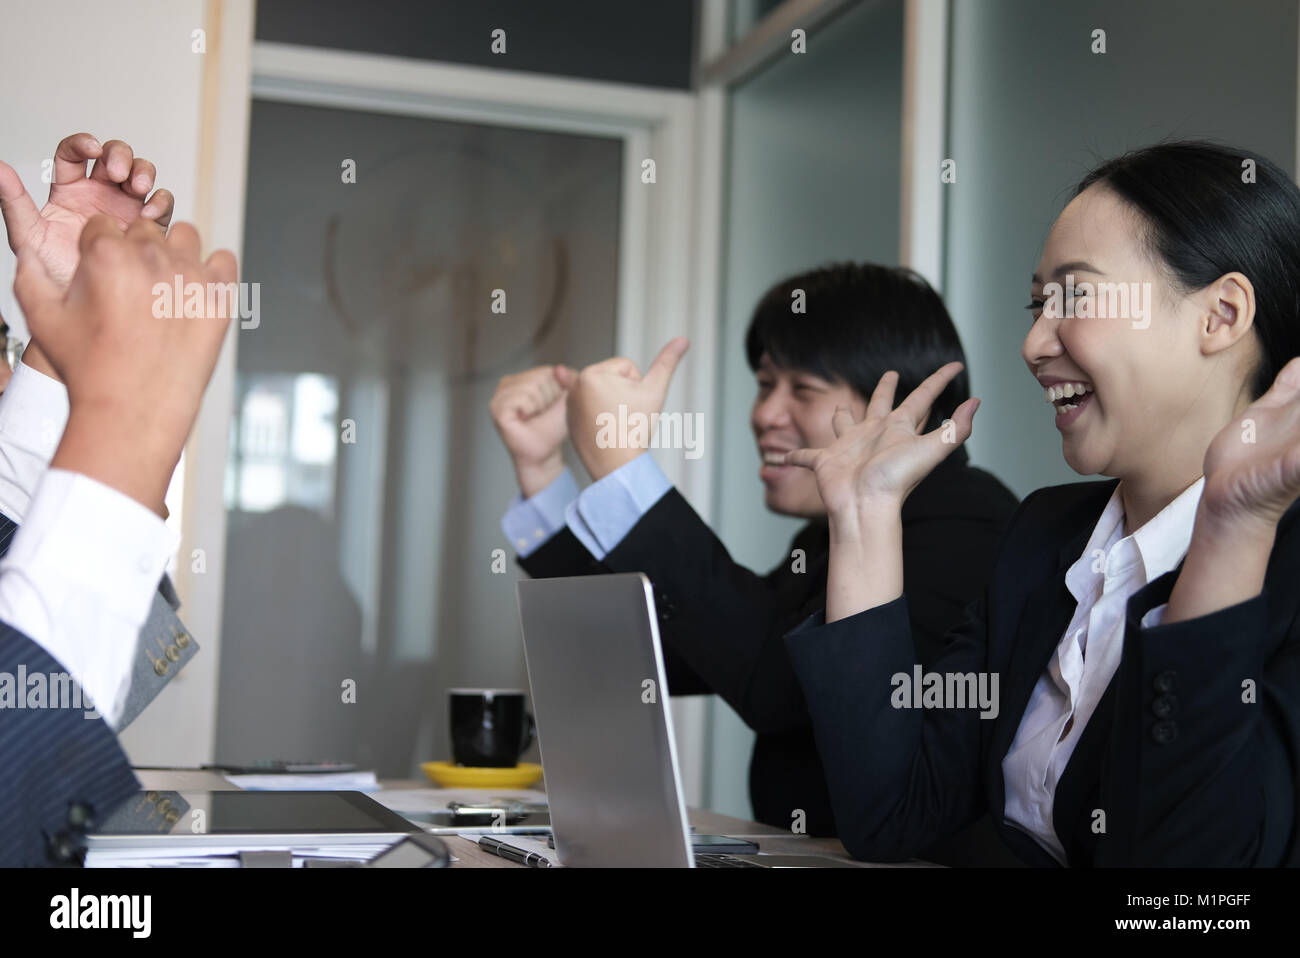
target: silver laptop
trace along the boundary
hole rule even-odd
[[[651,583],[642,573],[518,581],[517,590],[528,673],[557,857],[565,866],[693,867],[698,864],[773,867],[840,866],[853,863],[825,856],[791,855],[702,856],[699,863],[693,856],[666,687],[665,673]]]

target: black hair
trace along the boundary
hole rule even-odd
[[[763,353],[779,368],[803,370],[827,380],[844,382],[865,399],[869,399],[882,375],[892,369],[899,373],[894,404],[901,402],[919,383],[949,361],[966,361],[957,331],[941,298],[923,277],[911,270],[871,264],[842,263],[829,265],[782,280],[766,292],[755,309],[744,341],[750,369],[757,370]],[[944,421],[970,394],[966,368],[947,385],[932,407],[926,430]],[[802,291],[804,312],[795,312],[797,291]]]
[[[1285,172],[1261,155],[1201,140],[1168,142],[1137,150],[1104,162],[1080,180],[1075,196],[1097,183],[1107,187],[1141,215],[1145,226],[1144,241],[1150,253],[1164,266],[1176,288],[1186,293],[1203,289],[1227,273],[1237,271],[1248,277],[1254,289],[1256,305],[1253,327],[1261,348],[1261,359],[1250,379],[1252,400],[1266,392],[1283,366],[1300,352],[1300,191]],[[1253,179],[1246,174],[1253,165]]]

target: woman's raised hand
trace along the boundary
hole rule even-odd
[[[786,463],[811,469],[815,473],[820,495],[831,519],[874,513],[896,514],[913,488],[971,434],[973,418],[980,401],[974,398],[964,401],[944,423],[928,433],[921,433],[936,399],[964,366],[959,362],[950,362],[925,379],[896,409],[893,404],[899,374],[891,370],[882,376],[871,397],[863,419],[858,422],[850,408],[838,407],[832,422],[837,439],[827,448],[794,450],[786,455]]]
[[[1293,359],[1280,371],[1270,389],[1218,433],[1207,450],[1203,467],[1205,478],[1201,511],[1206,520],[1221,525],[1251,524],[1262,528],[1275,526],[1300,493],[1300,356]]]

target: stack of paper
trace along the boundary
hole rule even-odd
[[[374,770],[337,773],[306,773],[225,775],[227,781],[245,790],[273,790],[277,791],[294,790],[340,790],[375,791],[380,789]]]

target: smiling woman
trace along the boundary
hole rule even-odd
[[[1004,696],[991,732],[971,708],[901,710],[890,702],[890,678],[916,661],[901,552],[901,509],[909,491],[970,435],[977,399],[953,411],[954,432],[924,431],[932,405],[956,375],[956,363],[940,368],[894,408],[895,377],[883,376],[863,416],[842,410],[827,448],[793,451],[787,460],[812,469],[830,512],[831,551],[826,616],[788,635],[787,644],[813,715],[841,837],[853,855],[876,860],[906,858],[989,809],[1004,841],[1026,862],[1051,865],[1273,865],[1300,861],[1295,834],[1299,784],[1290,758],[1300,750],[1300,646],[1300,505],[1300,191],[1268,160],[1206,142],[1162,144],[1108,161],[1084,179],[1048,237],[1034,280],[1034,321],[1021,354],[1056,410],[1065,459],[1076,470],[1119,480],[1051,487],[1028,496],[1009,525],[985,597],[971,605],[933,672],[999,675]],[[1137,285],[1154,291],[1147,317],[1104,315],[1086,301],[1103,283]],[[1044,308],[1050,282],[1079,275],[1090,285],[1064,309]]]

